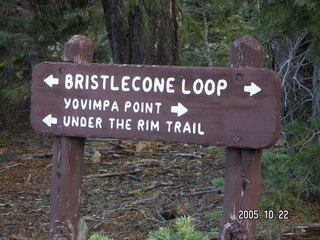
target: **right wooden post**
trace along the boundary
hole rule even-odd
[[[261,166],[262,158],[262,149],[250,149],[228,148],[227,147],[226,154],[225,192],[224,193],[223,214],[220,229],[220,240],[250,240],[254,239],[256,224],[256,219],[239,219],[239,213],[243,210],[245,211],[258,210],[260,201],[262,186]],[[256,40],[248,35],[235,41],[232,45],[230,50],[231,56],[231,67],[247,67],[262,68],[264,55],[261,44]]]

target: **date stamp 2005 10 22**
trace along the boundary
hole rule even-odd
[[[238,217],[240,220],[251,219],[271,219],[288,220],[289,211],[287,210],[266,210],[262,211],[256,210],[239,210],[239,214]]]

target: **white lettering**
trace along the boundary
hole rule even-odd
[[[177,121],[176,123],[175,121],[174,131],[175,133],[179,132],[177,133],[181,133],[181,122]]]
[[[102,82],[103,90],[106,90],[106,84],[107,86],[106,81],[109,77],[108,75],[101,75],[100,77],[102,78]]]
[[[151,91],[152,87],[152,79],[149,77],[147,77],[143,79],[142,83],[142,87],[143,91],[148,93],[149,92]]]
[[[71,125],[75,127],[78,127],[79,125],[79,117],[78,116],[76,117],[72,117],[71,120]]]
[[[155,121],[151,120],[151,131],[160,131],[160,125],[159,121]]]
[[[108,100],[104,100],[103,105],[103,111],[105,111],[110,105],[110,101]]]
[[[164,78],[161,78],[161,81],[160,79],[156,77],[154,81],[154,92],[159,92],[157,91],[162,92],[164,91],[165,83]]]
[[[186,90],[186,85],[185,87],[186,81],[184,78],[182,81],[182,93],[186,95],[188,95],[192,92],[190,90]]]
[[[158,121],[150,120],[146,120],[140,119],[137,124],[137,130],[140,131],[158,131],[156,132],[160,131],[160,122]]]
[[[69,127],[70,123],[70,116],[66,116],[68,117],[64,116],[63,119],[63,124],[65,127]]]
[[[155,112],[157,114],[161,113],[160,112],[160,108],[162,105],[162,103],[156,102],[157,103],[147,102],[136,102],[126,101],[124,105],[124,112],[128,112],[130,109],[135,113],[151,113],[151,114]],[[155,110],[155,111],[152,110],[156,109]]]
[[[63,125],[66,127],[76,127],[87,128],[85,127],[92,128],[102,129],[102,118],[98,117],[97,118],[91,117],[87,118],[82,116],[83,117],[75,116],[63,116]]]
[[[131,129],[131,123],[132,119],[121,119],[109,118],[110,126],[111,129],[119,129],[123,130],[124,129],[130,131]]]
[[[212,79],[208,79],[205,84],[204,89],[206,94],[209,95],[213,95],[215,91],[215,83]]]
[[[201,127],[201,123],[198,123],[198,134],[200,135],[204,135],[205,133],[206,132],[202,131]]]
[[[93,117],[89,117],[88,122],[88,127],[90,128],[94,128],[94,126],[93,122],[94,118]]]
[[[114,124],[113,124],[115,120],[115,118],[109,118],[110,124],[110,129],[113,129],[114,128]]]
[[[167,88],[166,89],[167,93],[174,93],[175,92],[173,86],[174,85],[170,82],[174,82],[175,80],[175,78],[171,77],[167,79]]]
[[[71,108],[70,107],[71,105],[74,110],[80,109],[84,110],[88,109],[89,110],[93,110],[106,111],[110,105],[110,101],[109,100],[105,100],[87,99],[79,99],[73,98],[75,99],[68,98],[64,98],[65,109]],[[112,108],[111,111],[115,111],[113,110],[119,111],[118,106],[116,102],[113,102]]]
[[[182,132],[185,133],[191,133],[191,128],[189,122],[186,122],[183,128]]]
[[[137,130],[140,131],[144,131],[144,121],[140,119],[138,122],[137,126]]]
[[[77,110],[79,107],[79,100],[78,99],[74,99],[72,102],[72,105],[73,109]]]
[[[75,77],[75,89],[83,89],[83,84],[84,78],[82,74],[76,74]]]
[[[201,94],[203,90],[204,84],[203,86],[203,81],[200,79],[198,79],[194,81],[193,86],[193,90],[195,94]]]
[[[91,82],[94,84],[91,85],[91,89],[94,90],[98,89],[99,85],[97,81],[98,76],[97,75],[93,75],[91,78]]]
[[[157,108],[157,109],[156,113],[159,114],[160,112],[160,108],[162,104],[163,103],[156,102],[155,104]]]
[[[113,102],[111,109],[112,112],[115,111],[119,112],[119,108],[117,102],[115,102],[117,101]]]
[[[126,92],[130,91],[130,88],[128,88],[128,84],[127,80],[131,79],[130,78],[129,76],[125,76],[123,77],[122,78],[122,82],[121,87],[122,85],[122,90]]]
[[[133,110],[135,113],[139,112],[140,108],[140,106],[139,102],[135,102],[133,105]],[[143,106],[141,107],[142,109],[141,113],[142,111],[143,113]],[[145,104],[143,102],[142,101],[141,105]]]
[[[93,103],[93,110],[101,110],[102,108],[102,104],[101,100],[95,100],[94,98]]]
[[[143,79],[139,76],[134,76],[132,79],[131,76],[97,75],[84,75],[79,73],[74,75],[70,74],[65,74],[65,89],[73,89],[98,90],[99,88],[103,90],[108,90],[108,86],[111,91],[118,91],[120,90],[124,92],[134,91],[137,92],[141,90],[147,93],[152,92],[159,92],[174,93],[175,91],[173,83],[176,79],[173,77],[166,78],[162,77],[153,77],[155,78],[148,77],[144,77]],[[184,89],[183,91],[186,95],[189,90]],[[185,88],[185,86],[182,87]]]
[[[138,76],[137,76],[133,78],[132,83],[132,87],[134,91],[140,91],[140,87],[137,87],[136,85],[136,81],[140,81],[142,79]]]
[[[100,128],[101,130],[102,126],[102,118],[98,117],[96,119],[96,123],[95,128]]]
[[[83,89],[89,89],[89,75],[86,75],[85,78],[85,88]]]
[[[152,113],[153,111],[153,103],[150,103],[146,102],[145,105],[145,113]]]
[[[197,122],[192,123],[188,122],[183,123],[179,121],[174,122],[170,121],[166,121],[166,123],[168,127],[167,129],[170,134],[171,130],[175,133],[189,134],[193,134],[203,135],[206,133],[202,130],[202,126],[201,123],[195,123]]]
[[[166,123],[168,126],[168,131],[170,134],[171,130],[171,126],[173,122],[171,121],[166,121]]]
[[[71,103],[71,99],[70,98],[66,99],[68,98],[64,98],[65,108],[66,109],[68,109]]]
[[[130,109],[132,105],[130,101],[127,101],[125,102],[124,111],[127,112],[129,107]]]
[[[73,86],[73,78],[71,74],[66,74],[65,79],[65,88],[67,89],[71,89]]]
[[[217,95],[219,96],[221,95],[221,91],[226,89],[227,87],[227,81],[225,79],[221,79],[220,81],[219,79],[217,86],[218,84],[217,89]]]
[[[87,125],[87,119],[85,117],[81,117],[80,120],[80,127],[86,127]]]
[[[114,91],[118,91],[119,89],[119,87],[115,86],[114,83],[114,76],[111,76],[110,87],[111,90]]]
[[[80,104],[82,109],[85,109],[87,105],[88,101],[87,99],[80,99]]]

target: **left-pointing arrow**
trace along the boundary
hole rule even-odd
[[[53,77],[53,74],[49,75],[48,77],[44,79],[44,81],[48,86],[52,87],[54,85],[58,85],[59,83],[59,78],[57,78]]]
[[[55,118],[51,115],[53,114],[51,114],[47,115],[42,121],[48,126],[51,127],[52,124],[57,124],[57,118]]]

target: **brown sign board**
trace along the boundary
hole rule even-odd
[[[281,89],[279,75],[271,70],[256,68],[222,68],[167,66],[135,65],[55,63],[44,62],[34,67],[32,77],[31,120],[33,128],[39,132],[63,136],[90,137],[110,137],[123,139],[176,142],[223,146],[242,148],[265,148],[271,146],[278,140],[279,135],[280,101]]]

